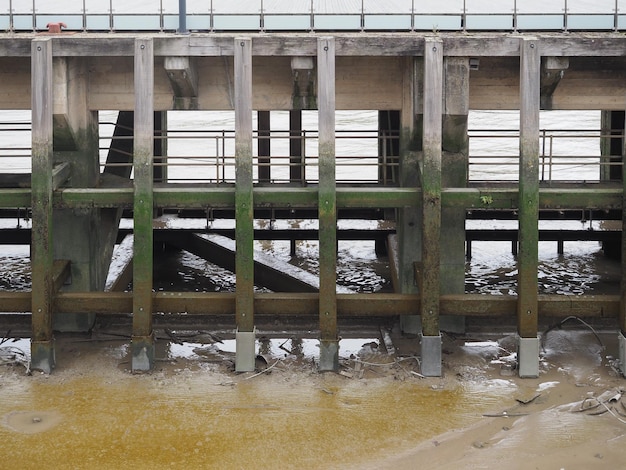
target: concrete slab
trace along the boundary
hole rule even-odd
[[[421,374],[428,377],[440,377],[442,374],[442,339],[441,335],[435,336],[421,336]]]
[[[54,340],[50,340],[48,341],[31,341],[31,363],[30,368],[33,370],[40,370],[46,374],[50,374],[55,366],[55,355]]]
[[[250,372],[255,370],[255,359],[256,355],[255,350],[256,329],[250,332],[240,331],[236,331],[236,351],[235,368],[236,372]]]
[[[518,369],[520,378],[535,378],[539,376],[539,354],[540,344],[539,337],[533,338],[518,337]]]
[[[338,371],[339,367],[339,340],[332,341],[324,340],[320,340],[320,355],[319,364],[318,368],[320,372],[329,371]]]
[[[133,336],[131,340],[131,368],[133,372],[143,372],[153,370],[155,353],[154,335],[148,336]]]

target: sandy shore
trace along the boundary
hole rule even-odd
[[[621,468],[626,459],[626,398],[622,399],[625,382],[616,370],[617,332],[605,332],[596,337],[589,329],[553,330],[542,339],[541,375],[536,379],[518,379],[510,369],[515,341],[513,335],[456,338],[444,337],[444,377],[420,378],[418,361],[400,348],[392,356],[373,343],[365,343],[357,352],[341,359],[341,373],[317,373],[314,360],[304,355],[267,351],[265,373],[235,374],[232,370],[232,355],[215,344],[188,344],[192,354],[178,355],[172,344],[165,344],[155,371],[147,374],[129,374],[127,341],[96,341],[78,337],[58,337],[58,367],[49,377],[37,372],[28,377],[22,364],[0,365],[0,430],[1,468],[118,468],[131,465],[140,468],[299,468],[560,469]]]

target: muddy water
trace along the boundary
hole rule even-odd
[[[357,468],[360,462],[387,457],[445,431],[465,426],[478,420],[484,411],[509,398],[514,386],[506,382],[493,387],[467,387],[446,385],[441,382],[399,381],[389,377],[364,381],[351,380],[336,374],[320,374],[287,365],[273,369],[271,374],[251,378],[216,372],[211,365],[196,363],[165,365],[150,375],[131,375],[115,366],[121,361],[123,370],[126,346],[106,346],[95,352],[68,343],[60,347],[60,369],[50,376],[20,377],[21,370],[0,367],[0,414],[4,425],[0,427],[1,468],[117,468],[133,466],[141,468],[183,467],[190,468],[271,468],[279,462],[283,468]],[[19,426],[9,425],[18,412],[27,418],[55,416],[54,426],[34,432],[35,423],[22,422]]]

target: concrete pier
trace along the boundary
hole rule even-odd
[[[619,133],[624,122],[606,113],[624,113],[626,38],[613,33],[577,34],[423,33],[191,34],[182,36],[155,32],[136,35],[91,34],[15,35],[0,37],[0,109],[32,109],[32,174],[2,179],[0,208],[12,210],[27,207],[32,210],[32,291],[23,293],[0,292],[1,310],[31,314],[33,366],[49,373],[55,366],[54,331],[89,331],[99,315],[132,314],[131,349],[133,371],[151,370],[154,362],[154,315],[227,316],[237,343],[236,371],[253,371],[259,315],[311,318],[311,328],[320,339],[320,371],[338,371],[342,319],[395,319],[405,335],[419,344],[424,376],[442,375],[442,332],[460,333],[474,317],[491,317],[516,324],[519,341],[519,374],[529,378],[539,375],[539,324],[544,319],[572,315],[615,319],[623,357],[625,286],[620,297],[605,295],[570,297],[540,294],[537,277],[540,214],[573,211],[617,214],[626,228],[623,169],[605,172],[598,182],[540,183],[539,115],[542,109],[599,109],[605,113],[605,129]],[[207,221],[217,211],[234,220],[236,292],[154,292],[155,230],[161,229],[155,215],[167,210],[206,214]],[[319,241],[319,287],[302,292],[260,292],[254,261],[255,220],[274,218],[277,211],[286,216],[305,215],[319,224],[315,236]],[[338,220],[362,213],[393,223],[395,293],[349,294],[337,290]],[[465,262],[466,218],[471,211],[498,214],[508,211],[518,216],[518,233],[501,235],[519,243],[515,295],[485,296],[465,294]],[[195,183],[172,181],[168,172],[176,157],[169,154],[167,111],[234,111],[234,129],[210,142],[234,142],[233,148],[215,158],[216,175]],[[469,150],[468,117],[471,110],[520,110],[518,180],[473,183],[468,180]],[[342,164],[337,135],[336,112],[366,109],[390,118],[372,142],[376,167],[372,181],[337,180],[337,168]],[[134,239],[131,292],[103,292],[122,212],[131,216]],[[112,109],[120,112],[106,163],[100,164],[98,112]],[[270,117],[273,111],[289,111],[289,150],[279,156],[274,149]],[[317,111],[317,130],[303,129],[302,110]],[[605,148],[604,155],[623,161],[624,151]],[[383,133],[398,135],[392,146],[382,138]],[[191,238],[181,236],[176,245],[182,249]],[[197,173],[215,170],[205,163]]]

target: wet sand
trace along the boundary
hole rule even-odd
[[[601,343],[589,329],[552,330],[544,338],[540,378],[519,380],[509,369],[514,336],[462,338],[444,337],[444,377],[420,379],[418,362],[409,356],[398,362],[380,348],[366,345],[350,357],[341,358],[342,373],[317,373],[314,361],[307,356],[266,354],[269,371],[259,374],[235,374],[231,368],[232,356],[209,343],[184,356],[173,354],[174,348],[160,340],[156,371],[145,374],[130,374],[126,341],[87,341],[81,337],[57,337],[57,369],[49,376],[36,372],[27,377],[23,365],[0,365],[0,469],[81,468],[253,468],[466,469],[517,468],[560,469],[621,468],[626,460],[626,417],[620,393],[626,382],[615,372],[616,332],[601,333]],[[583,400],[586,406],[606,392],[619,399],[605,402],[612,413],[595,414],[604,408],[577,412]],[[395,351],[400,354],[414,346],[406,342]]]

